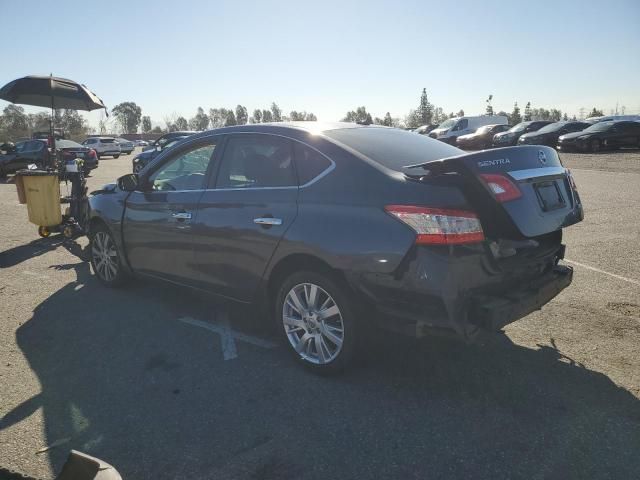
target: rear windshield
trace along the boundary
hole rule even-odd
[[[86,148],[81,145],[73,141],[69,140],[57,140],[56,143],[56,147],[59,148]]]
[[[323,132],[326,136],[339,142],[353,149],[374,161],[388,168],[399,171],[406,166],[459,155],[462,153],[459,149],[428,137],[399,129],[375,127],[363,127],[361,128],[354,128],[330,130]]]

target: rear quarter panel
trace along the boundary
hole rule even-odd
[[[278,262],[290,255],[299,253],[308,254],[321,259],[334,268],[347,271],[389,273],[396,270],[415,241],[415,232],[383,210],[385,205],[398,204],[461,207],[465,206],[464,196],[456,189],[449,187],[429,187],[406,179],[401,173],[386,169],[373,162],[329,143],[315,145],[335,162],[335,169],[323,178],[299,191],[298,215],[280,243],[266,272],[267,277]]]

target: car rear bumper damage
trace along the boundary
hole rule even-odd
[[[564,245],[558,245],[540,257],[529,259],[526,264],[515,268],[502,269],[485,254],[464,252],[460,255],[451,255],[445,251],[432,252],[427,249],[417,249],[409,260],[392,275],[369,273],[350,279],[355,289],[364,295],[366,303],[372,306],[376,320],[380,327],[415,337],[433,334],[452,335],[472,342],[480,332],[495,332],[536,310],[540,309],[572,282],[573,271],[571,267],[557,264],[564,257]]]

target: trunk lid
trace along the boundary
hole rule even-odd
[[[523,237],[530,238],[546,234],[579,222],[583,219],[583,209],[575,184],[569,171],[563,167],[555,150],[548,147],[538,146],[520,146],[503,148],[452,157],[405,167],[402,171],[410,178],[435,181],[438,176],[457,174],[462,182],[461,188],[470,205],[476,210],[488,235],[513,238]],[[486,179],[494,175],[505,177],[522,193],[519,197],[506,201],[499,201]]]

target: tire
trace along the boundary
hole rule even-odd
[[[590,150],[592,153],[596,153],[601,151],[601,143],[599,140],[595,139],[590,142]]]
[[[344,370],[350,362],[356,350],[358,331],[354,306],[348,295],[348,289],[338,280],[326,274],[312,271],[302,271],[291,274],[281,283],[275,304],[275,317],[278,330],[289,350],[298,362],[315,373],[324,374],[333,374]],[[327,316],[322,319],[322,311]]]
[[[101,225],[91,231],[90,236],[90,248],[91,264],[94,274],[105,286],[112,287],[116,287],[123,284],[127,276],[122,264],[122,257],[119,251],[111,233],[106,226]]]
[[[100,160],[101,156],[99,155],[101,154],[96,151],[96,156],[97,160]]]
[[[117,155],[113,155],[114,160],[115,159],[119,158],[120,155],[119,154]]]

